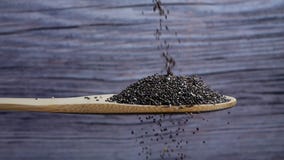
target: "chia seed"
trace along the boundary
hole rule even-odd
[[[129,104],[152,105],[157,105],[178,106],[183,105],[190,106],[202,104],[210,104],[223,103],[228,101],[226,97],[211,89],[207,86],[201,78],[195,75],[191,76],[184,76],[164,75],[160,75],[156,74],[142,79],[132,84],[120,93],[109,98],[107,101],[121,103]]]

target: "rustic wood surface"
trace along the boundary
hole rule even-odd
[[[167,35],[174,47],[170,51],[176,60],[175,74],[199,74],[213,88],[238,99],[238,105],[232,109],[194,115],[189,124],[184,126],[185,132],[180,135],[183,139],[188,139],[189,143],[179,150],[187,155],[187,159],[284,159],[284,61],[284,0],[200,0],[176,0],[165,3],[170,10],[168,25],[171,31],[178,32],[177,37],[173,34]],[[20,0],[1,0],[0,8],[0,97],[64,97],[111,93],[117,93],[131,83],[145,76],[161,72],[163,61],[156,47],[157,43],[153,37],[154,30],[158,25],[158,16],[152,12],[151,1],[129,0],[121,1],[109,0],[105,1],[77,0]],[[137,140],[137,134],[132,135],[130,130],[150,130],[154,124],[150,123],[140,123],[136,115],[90,115],[19,112],[0,112],[0,159],[11,160],[64,159],[72,160],[79,159],[91,160],[96,159],[145,159],[137,154],[142,150]],[[158,159],[163,146],[162,142],[150,142],[146,144],[153,149],[150,159]],[[172,119],[183,119],[189,115],[172,115]],[[200,128],[199,132],[192,134],[196,127]],[[180,44],[176,42],[178,36],[181,40]]]

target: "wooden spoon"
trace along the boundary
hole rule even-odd
[[[95,95],[82,97],[66,98],[41,98],[37,99],[33,98],[0,98],[0,111],[26,111],[47,112],[70,113],[80,113],[109,114],[114,114],[118,113],[122,114],[137,113],[182,113],[189,112],[187,113],[196,112],[202,112],[218,110],[224,109],[232,107],[237,103],[236,99],[232,97],[226,96],[229,101],[224,103],[214,104],[208,104],[189,106],[162,106],[144,105],[124,104],[120,104],[112,102],[106,102],[105,100],[114,95],[110,94],[105,95]]]

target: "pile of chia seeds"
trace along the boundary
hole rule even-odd
[[[184,76],[164,75],[160,75],[156,74],[142,79],[132,84],[120,93],[109,98],[109,101],[113,102],[129,104],[152,105],[158,105],[177,106],[184,105],[191,106],[201,104],[213,104],[227,102],[226,97],[214,91],[207,86],[200,77],[196,76]]]

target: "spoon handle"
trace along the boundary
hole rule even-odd
[[[110,94],[108,95],[95,95],[82,97],[64,98],[0,98],[0,111],[26,111],[47,112],[54,112],[75,113],[84,113],[89,112],[85,109],[92,107],[90,111],[91,113],[94,108],[95,107],[99,105],[109,104],[111,103],[104,101],[111,96],[113,95]]]

